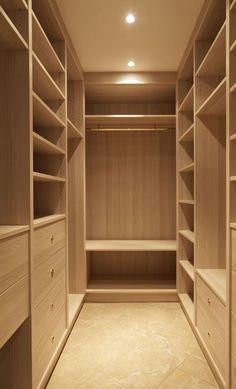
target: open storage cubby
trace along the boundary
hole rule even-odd
[[[87,245],[88,285],[86,298],[90,301],[99,301],[99,296],[109,301],[123,301],[131,293],[135,301],[145,298],[155,301],[164,298],[162,293],[175,301],[176,286],[175,201],[175,108],[172,100],[163,100],[163,91],[153,100],[153,89],[146,85],[143,86],[147,101],[138,101],[143,89],[141,85],[101,86],[103,91],[99,100],[98,86],[88,85],[86,99],[86,187]],[[152,92],[152,101],[146,97]],[[118,99],[124,94],[123,101]],[[141,297],[142,289],[145,297]]]
[[[11,35],[15,33],[19,40],[21,40],[22,44],[26,46],[28,43],[29,26],[28,19],[28,6],[24,0],[0,0],[0,17],[1,19],[0,24],[2,24],[2,28],[6,27],[8,23],[9,29],[12,29]],[[7,34],[4,35],[7,37]]]
[[[67,187],[68,193],[68,249],[68,313],[69,325],[72,323],[77,314],[83,300],[86,287],[85,276],[85,249],[84,245],[85,237],[84,213],[85,201],[85,196],[84,189],[85,185],[84,168],[85,144],[84,135],[84,85],[82,72],[75,60],[71,51],[67,48],[67,167],[68,171],[67,175],[68,179]]]

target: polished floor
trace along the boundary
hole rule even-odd
[[[50,380],[47,389],[154,389],[216,389],[218,386],[213,376],[184,315],[178,303],[138,303],[90,304],[84,305],[65,348]]]

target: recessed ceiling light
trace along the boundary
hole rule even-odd
[[[135,66],[135,62],[131,60],[128,62],[128,66],[130,67],[134,67]]]
[[[134,23],[135,22],[135,18],[133,14],[130,14],[126,16],[126,22],[130,24]]]

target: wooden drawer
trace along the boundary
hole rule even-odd
[[[215,327],[225,341],[226,341],[226,335],[227,331],[226,324],[227,323],[226,316],[226,307],[221,301],[211,290],[199,276],[197,276],[197,301],[198,307],[205,311],[207,317],[213,322]]]
[[[35,354],[35,385],[36,387],[39,383],[49,363],[65,332],[66,328],[66,309],[64,304],[56,315],[55,319],[50,325],[43,335],[39,338],[37,343],[35,343],[34,356]]]
[[[232,266],[232,270],[235,271],[236,271],[236,230],[233,230],[232,228],[231,233],[231,254]]]
[[[29,279],[28,275],[27,275],[0,295],[0,344],[0,348],[2,347],[29,315]]]
[[[62,275],[65,277],[65,248],[63,248],[57,252],[52,256],[48,258],[46,256],[44,259],[34,270],[34,283],[35,287],[34,292],[34,306],[36,307],[42,300],[42,299],[46,297],[50,291],[58,282]]]
[[[1,240],[0,243],[0,295],[8,288],[13,285],[22,278],[29,273],[29,249],[28,232],[20,235]]]
[[[64,304],[65,307],[65,273],[62,273],[58,278],[57,282],[49,293],[40,303],[35,310],[35,339],[40,339],[42,335],[46,332],[51,323],[55,320],[55,318]]]
[[[43,227],[39,228],[34,231],[34,255],[35,263],[38,265],[45,260],[45,256],[47,258],[54,254],[62,248],[65,247],[65,220],[62,220]]]
[[[232,271],[232,285],[231,289],[232,303],[232,310],[236,315],[236,271]]]
[[[227,352],[226,343],[215,327],[215,323],[211,321],[207,315],[205,310],[198,304],[197,309],[197,327],[199,332],[206,344],[210,353],[211,353],[212,357],[216,364],[224,380],[226,379],[227,365]]]

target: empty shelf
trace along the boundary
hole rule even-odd
[[[199,109],[196,114],[199,115],[225,115],[226,107],[226,78],[224,78],[221,82],[215,89],[212,93],[206,100]]]
[[[230,227],[233,229],[236,229],[236,223],[230,223]]]
[[[34,125],[44,127],[64,127],[65,125],[61,119],[53,112],[35,92],[33,92],[33,115]]]
[[[226,303],[226,269],[197,269],[198,274],[213,291],[225,305]]]
[[[70,324],[74,321],[78,314],[80,309],[82,306],[85,295],[86,294],[69,294],[68,308],[69,312],[69,324]]]
[[[43,216],[39,217],[35,217],[34,222],[34,228],[37,228],[42,226],[45,225],[53,223],[57,221],[65,219],[65,214],[55,214],[53,215]]]
[[[86,240],[86,251],[176,251],[176,240]]]
[[[75,138],[82,139],[83,137],[83,135],[79,130],[70,120],[71,119],[67,119],[68,138],[75,139]]]
[[[194,280],[194,266],[187,260],[180,260],[179,262],[180,264],[184,270],[192,280],[193,282]]]
[[[34,90],[42,99],[47,100],[63,100],[66,98],[65,97],[54,80],[52,78],[43,65],[34,53],[33,54],[33,88]]]
[[[27,225],[0,225],[0,239],[4,239],[9,237],[12,236],[22,233],[26,231],[29,231],[29,226]]]
[[[36,16],[32,11],[32,23],[33,45],[33,50],[37,56],[46,68],[50,73],[64,72],[64,68],[55,51],[51,43],[46,35]]]
[[[127,129],[136,129],[140,128],[151,129],[163,129],[170,128],[175,129],[176,125],[176,115],[86,115],[86,129],[107,129],[105,128],[120,129],[124,128]]]
[[[179,107],[179,111],[188,112],[192,112],[193,110],[193,100],[194,92],[194,88],[193,85],[187,94],[183,101]]]
[[[3,49],[17,50],[18,49],[27,49],[28,47],[27,43],[25,41],[15,26],[5,12],[1,6],[0,7],[0,48]]]
[[[55,176],[47,174],[36,172],[34,172],[33,175],[34,181],[39,182],[65,182],[65,178],[59,177],[60,176]]]
[[[188,142],[193,142],[194,138],[194,124],[192,124],[184,133],[179,139],[180,144],[181,143]]]
[[[179,230],[179,234],[183,236],[185,238],[193,243],[194,243],[195,238],[194,237],[194,232],[190,230]]]
[[[92,275],[92,277],[88,283],[88,289],[113,290],[138,290],[142,289],[143,290],[150,289],[154,290],[167,289],[176,289],[176,282],[175,278],[160,276],[162,275],[153,275],[149,276],[140,274],[138,275],[112,275],[98,276]]]
[[[226,65],[225,61],[226,41],[226,23],[224,23],[208,51],[203,60],[196,73],[196,76],[203,76],[210,75],[208,76],[219,75],[225,75],[225,71]]]
[[[194,304],[190,296],[186,293],[181,293],[180,295],[179,293],[179,298],[182,305],[189,319],[193,324],[194,322]]]
[[[39,154],[60,155],[65,155],[65,151],[59,147],[55,145],[38,134],[34,132],[33,133],[33,146],[34,152],[35,152]]]
[[[184,167],[179,170],[179,173],[184,173],[193,172],[194,170],[194,164],[193,162],[188,165]]]

